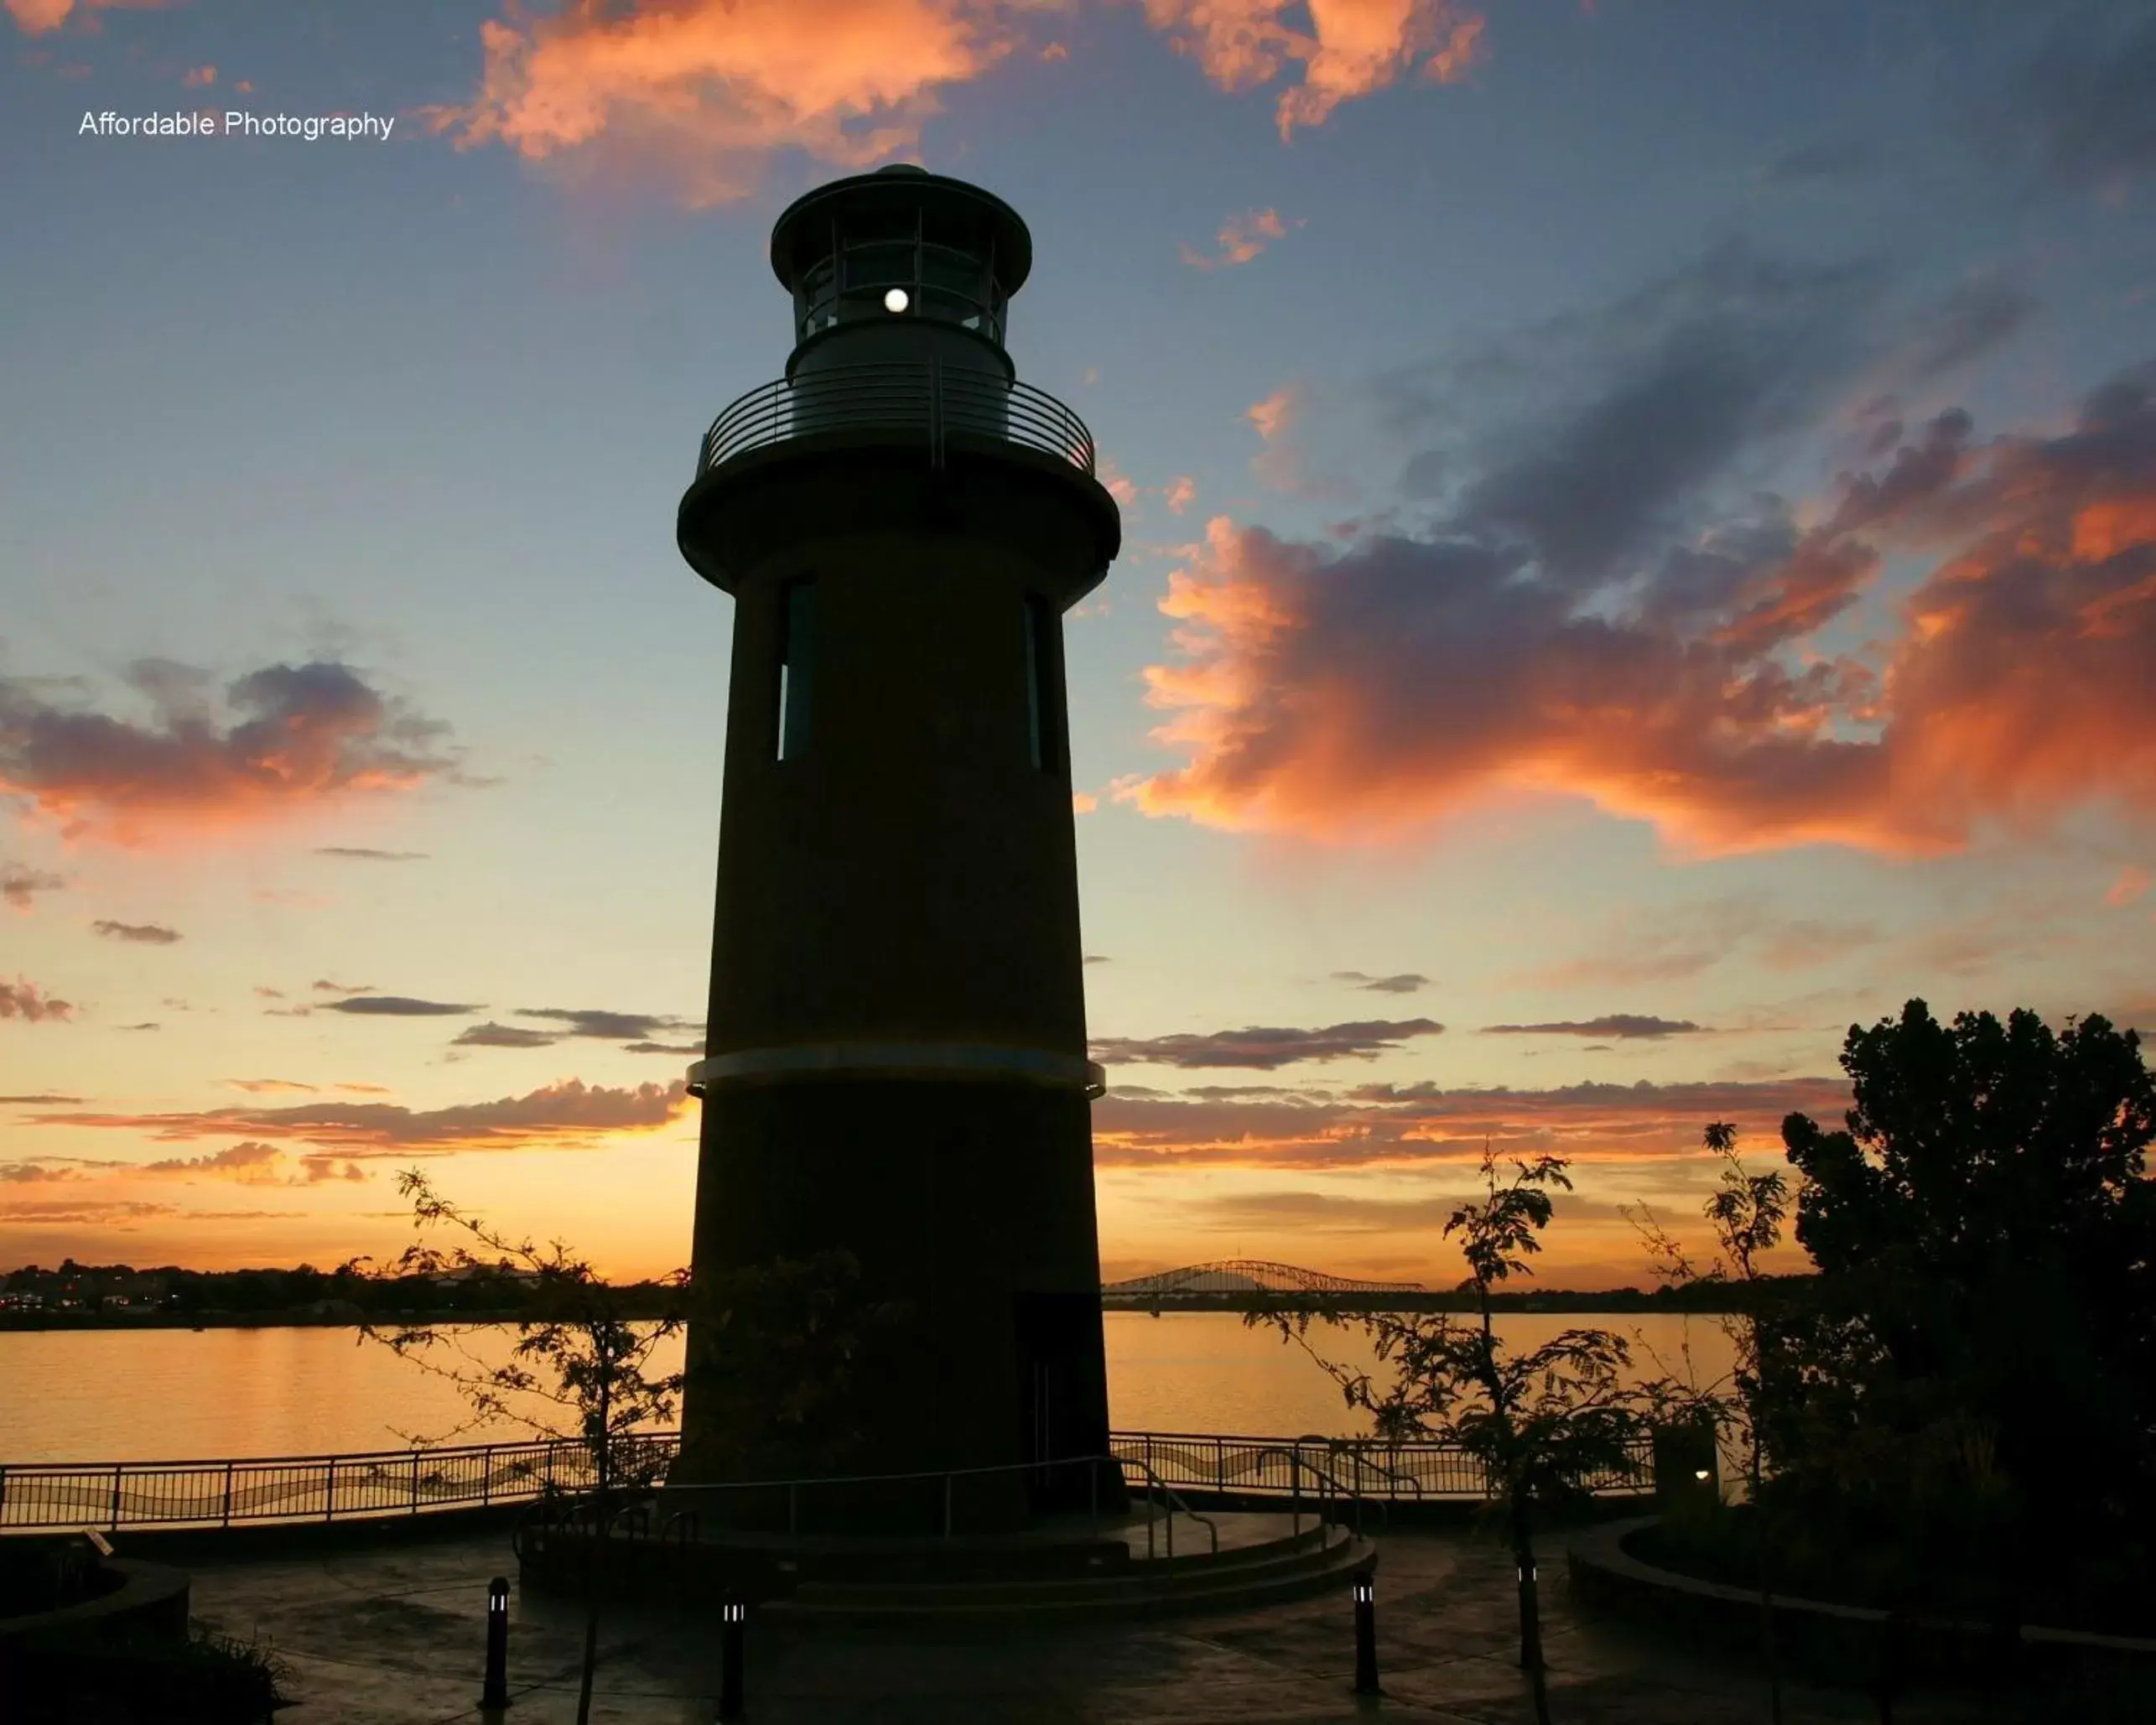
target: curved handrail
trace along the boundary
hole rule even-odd
[[[865,429],[918,434],[933,461],[940,462],[944,442],[953,434],[1057,456],[1089,475],[1095,472],[1096,449],[1089,429],[1073,411],[1049,393],[1023,382],[925,360],[862,361],[774,381],[743,394],[715,416],[699,447],[698,477],[745,454],[808,436]]]
[[[1211,1540],[1211,1555],[1218,1555],[1218,1527],[1211,1518],[1192,1509],[1147,1462],[1138,1458],[1135,1463],[1146,1474],[1150,1483],[1157,1484],[1170,1505],[1166,1534],[1166,1556],[1173,1560],[1173,1513],[1179,1505],[1186,1515],[1207,1525]],[[1113,1455],[1084,1459],[1108,1462],[1119,1468],[1130,1463]],[[1152,1522],[1150,1512],[1151,1494],[1147,1498],[1149,1511],[1147,1525],[1149,1561],[1152,1556]]]

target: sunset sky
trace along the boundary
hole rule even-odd
[[[1789,1109],[1838,1114],[1842,1034],[1904,1001],[2156,1020],[2156,8],[1888,0],[567,0],[0,1],[0,1261],[322,1265],[404,1241],[392,1172],[421,1159],[454,1198],[632,1274],[686,1259],[697,1119],[681,1074],[701,1051],[732,605],[680,561],[673,513],[708,421],[784,366],[791,317],[764,251],[778,210],[823,179],[901,159],[982,184],[1027,219],[1036,261],[1010,317],[1018,372],[1086,418],[1125,514],[1125,553],[1067,627],[1089,1025],[1113,1086],[1093,1112],[1107,1273],[1239,1255],[1450,1285],[1462,1270],[1438,1231],[1491,1143],[1577,1159],[1539,1274],[1572,1286],[1650,1281],[1620,1207],[1644,1200],[1699,1244],[1705,1121],[1733,1119],[1759,1169]],[[101,137],[82,119],[193,110],[393,117],[388,139]]]

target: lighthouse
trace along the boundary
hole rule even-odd
[[[1118,508],[1096,477],[1091,435],[1068,407],[1018,380],[1005,346],[1009,305],[1031,270],[1031,234],[1009,205],[975,186],[912,167],[891,167],[814,189],[778,217],[769,257],[792,303],[793,343],[783,377],[734,402],[709,428],[677,520],[679,549],[694,570],[735,600],[706,1055],[688,1075],[703,1107],[693,1250],[699,1280],[844,1248],[860,1265],[859,1295],[895,1312],[849,1395],[858,1474],[1008,1468],[1010,1490],[990,1494],[1007,1520],[1039,1509],[1057,1470],[1024,1466],[1105,1452],[1109,1439],[1088,1108],[1103,1080],[1088,1059],[1062,617],[1103,579],[1120,544]],[[728,1403],[691,1378],[683,1411],[683,1481],[712,1484]]]

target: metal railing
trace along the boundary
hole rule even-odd
[[[1147,1556],[1153,1557],[1156,1543],[1156,1494],[1166,1508],[1162,1533],[1167,1557],[1174,1556],[1174,1518],[1177,1513],[1207,1527],[1212,1553],[1219,1550],[1219,1530],[1215,1520],[1195,1510],[1142,1459],[1102,1454],[1057,1457],[1050,1461],[883,1474],[692,1483],[668,1488],[668,1500],[678,1505],[660,1529],[662,1541],[678,1527],[683,1538],[692,1537],[703,1516],[699,1504],[730,1508],[761,1497],[777,1535],[777,1511],[782,1501],[785,1538],[793,1540],[814,1532],[813,1518],[803,1518],[804,1499],[830,1498],[873,1489],[882,1499],[880,1507],[888,1513],[892,1496],[908,1486],[923,1487],[911,1507],[931,1512],[912,1525],[915,1532],[950,1541],[960,1532],[961,1506],[970,1509],[959,1489],[1010,1478],[1020,1485],[1047,1483],[1045,1477],[1060,1469],[1084,1468],[1089,1521],[1097,1533],[1100,1522],[1099,1483],[1103,1470],[1135,1468],[1145,1476]],[[564,1506],[553,1524],[590,1523],[574,1506]]]
[[[1096,470],[1094,443],[1083,420],[1057,398],[1031,386],[943,364],[934,359],[865,362],[799,375],[762,386],[733,402],[714,419],[700,447],[698,476],[746,453],[808,436],[865,430],[895,431],[919,440],[934,465],[941,465],[948,444],[969,440],[1016,446],[1056,456],[1089,475]]]
[[[0,1464],[0,1531],[251,1525],[407,1515],[579,1494],[598,1483],[591,1452],[581,1439],[563,1438],[345,1455],[184,1461]],[[1145,1473],[1149,1504],[1156,1489],[1175,1507],[1193,1516],[1178,1494],[1196,1491],[1297,1500],[1305,1473],[1322,1468],[1338,1494],[1374,1504],[1488,1495],[1481,1465],[1454,1447],[1358,1440],[1124,1431],[1110,1435],[1110,1459]],[[678,1434],[657,1431],[626,1440],[616,1477],[656,1478],[678,1452]],[[1588,1478],[1590,1490],[1640,1490],[1652,1479],[1651,1445],[1641,1443],[1630,1467]],[[792,1486],[797,1507],[802,1489],[830,1482],[778,1481],[761,1489]]]
[[[1354,1495],[1373,1501],[1416,1501],[1428,1497],[1483,1498],[1492,1494],[1482,1463],[1457,1446],[1435,1442],[1390,1444],[1379,1439],[1257,1437],[1175,1433],[1114,1434],[1110,1444],[1119,1458],[1161,1469],[1164,1477],[1181,1485],[1226,1494],[1294,1495],[1305,1457],[1321,1462],[1334,1473],[1351,1475]],[[1582,1483],[1592,1492],[1643,1490],[1652,1481],[1652,1441],[1643,1440],[1633,1447],[1628,1467],[1591,1474]]]

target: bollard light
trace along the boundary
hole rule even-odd
[[[717,1717],[721,1722],[739,1719],[743,1712],[743,1638],[746,1604],[730,1593],[722,1604],[722,1660],[720,1696]]]
[[[910,303],[909,294],[902,288],[894,287],[887,291],[884,298],[884,304],[887,311],[894,314],[903,313],[908,309]]]
[[[1366,1695],[1379,1694],[1374,1634],[1374,1573],[1368,1568],[1355,1572],[1353,1579],[1355,1634],[1355,1665],[1354,1693]]]
[[[496,1577],[489,1583],[486,1623],[486,1672],[481,1703],[481,1709],[497,1710],[506,1708],[510,1703],[506,1679],[507,1641],[509,1582],[506,1577]]]
[[[1705,1482],[1710,1478],[1710,1470],[1703,1468],[1696,1470],[1694,1477],[1697,1481]]]

